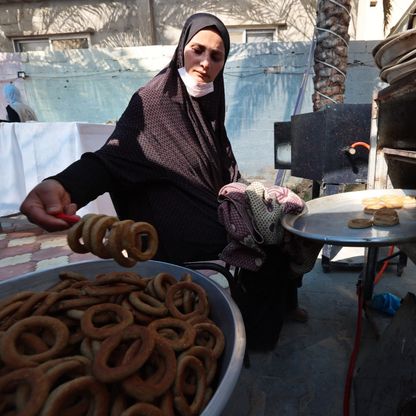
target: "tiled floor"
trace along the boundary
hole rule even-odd
[[[67,245],[65,232],[48,233],[27,221],[26,217],[22,216],[14,216],[16,217],[2,218],[0,220],[1,227],[0,232],[0,280],[4,280],[14,276],[80,261],[96,257],[91,254],[75,254]]]

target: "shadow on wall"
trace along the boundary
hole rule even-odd
[[[193,13],[201,11],[211,13],[226,21],[228,25],[243,26],[249,22],[253,25],[257,23],[263,25],[267,24],[276,25],[276,22],[286,22],[287,26],[287,30],[285,34],[285,40],[298,39],[310,39],[316,18],[316,5],[314,1],[296,0],[287,0],[283,2],[272,2],[268,0],[257,0],[250,2],[237,2],[234,0],[227,0],[217,1],[207,0],[195,2],[199,6],[186,5],[182,3],[176,7],[172,7],[172,3],[167,1],[163,2],[159,2],[155,11],[155,21],[164,23],[156,28],[156,31],[167,31],[171,28],[181,28],[186,19]],[[165,33],[164,36],[168,37]]]
[[[40,119],[48,122],[67,121],[72,121],[96,123],[104,123],[117,120],[121,115],[135,91],[153,77],[169,60],[173,52],[173,47],[153,47],[139,47],[107,49],[90,49],[68,50],[61,52],[32,52],[24,54],[29,57],[24,66],[25,71],[29,76],[24,83],[29,102],[37,110]]]

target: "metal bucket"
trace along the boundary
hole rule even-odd
[[[160,272],[167,272],[179,279],[185,273],[190,273],[194,281],[205,289],[211,306],[211,317],[223,332],[226,340],[224,353],[219,364],[219,379],[217,388],[212,398],[201,414],[203,416],[213,416],[220,415],[231,395],[234,389],[240,374],[243,362],[245,347],[245,333],[243,321],[239,310],[227,292],[215,282],[198,272],[172,264],[155,261],[147,261],[136,265],[128,270],[136,272],[144,277],[154,276]],[[100,260],[75,263],[69,265],[31,273],[10,279],[0,283],[0,299],[23,290],[42,291],[58,281],[58,272],[67,271],[78,272],[89,278],[94,278],[98,274],[114,271],[122,271],[126,270],[112,260]]]

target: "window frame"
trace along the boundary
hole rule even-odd
[[[255,26],[235,26],[227,27],[230,33],[230,37],[236,39],[239,35],[240,39],[238,43],[244,44],[251,43],[256,43],[254,42],[247,42],[247,34],[250,32],[272,32],[273,36],[272,42],[278,42],[280,39],[280,32],[287,29],[287,25],[286,22],[280,22],[275,25],[261,26],[253,25]]]
[[[79,33],[55,34],[42,35],[32,36],[17,36],[11,38],[14,52],[18,53],[22,53],[19,45],[24,43],[28,44],[33,43],[39,41],[48,41],[48,51],[56,51],[53,47],[53,41],[57,40],[76,39],[86,39],[88,47],[87,49],[91,49],[91,34],[88,32],[81,32]],[[25,52],[30,52],[29,50]]]
[[[272,39],[269,41],[273,42],[276,41],[277,33],[277,28],[246,28],[244,31],[244,43],[257,43],[255,42],[249,42],[247,41],[248,37],[248,34],[252,33],[253,34],[268,33],[272,34]]]

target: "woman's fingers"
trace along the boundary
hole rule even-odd
[[[20,210],[31,222],[38,225],[48,231],[57,231],[67,229],[70,225],[65,221],[54,216],[56,214],[64,212],[73,215],[76,210],[76,205],[71,203],[70,196],[60,183],[54,180],[46,180],[35,187],[29,193],[21,205]]]

